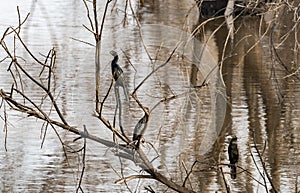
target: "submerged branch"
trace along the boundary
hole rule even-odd
[[[144,178],[152,179],[154,178],[150,175],[133,175],[131,176],[117,180],[115,183],[118,184],[124,183],[134,179],[139,179],[143,178],[146,179]]]
[[[128,157],[131,161],[134,160],[134,162],[152,176],[152,178],[157,180],[174,190],[181,192],[194,192],[171,181],[164,176],[158,172],[154,168],[150,162],[147,157],[141,149],[136,149],[131,145],[120,145],[110,141],[100,138],[96,136],[92,135],[85,131],[81,131],[76,128],[54,120],[50,118],[44,113],[38,112],[32,108],[24,105],[18,102],[7,94],[1,88],[0,93],[0,97],[8,103],[15,110],[36,118],[40,120],[45,121],[51,124],[73,133],[81,136],[81,138],[86,138],[95,141],[104,145],[111,148],[115,147],[122,151],[126,152]],[[123,135],[113,128],[112,128],[110,124],[108,126],[112,131],[117,133],[120,137]],[[102,117],[103,123],[107,123],[105,119]]]

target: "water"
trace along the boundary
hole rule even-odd
[[[200,62],[200,52],[190,53],[189,47],[199,46],[200,42],[188,42],[185,52],[179,49],[168,65],[149,78],[139,90],[137,94],[145,106],[152,108],[162,99],[176,94],[189,93],[177,99],[162,103],[153,110],[145,137],[144,149],[150,160],[159,155],[153,164],[161,172],[181,185],[186,177],[184,168],[190,169],[195,160],[198,161],[186,186],[198,192],[214,192],[222,189],[223,180],[218,169],[218,164],[228,163],[227,148],[231,134],[237,135],[240,157],[238,165],[247,170],[251,177],[245,172],[239,173],[237,179],[233,180],[226,173],[234,192],[265,192],[264,187],[259,185],[254,179],[263,182],[258,170],[262,171],[262,166],[255,148],[255,143],[263,156],[267,170],[276,188],[282,192],[295,192],[300,173],[299,163],[300,157],[299,101],[297,96],[300,90],[299,80],[293,76],[287,77],[288,73],[270,50],[270,38],[272,38],[283,64],[292,69],[298,69],[299,55],[295,37],[299,38],[293,27],[293,13],[287,11],[285,17],[278,17],[273,35],[265,32],[271,19],[262,20],[258,17],[246,17],[236,21],[236,32],[234,42],[229,41],[226,51],[222,50],[228,32],[226,26],[218,28],[224,20],[207,23],[200,36],[200,41],[208,40]],[[41,1],[22,2],[18,1],[11,1],[0,6],[0,30],[2,34],[8,26],[17,26],[16,5],[19,5],[22,18],[30,11],[30,17],[23,27],[21,35],[31,50],[42,60],[53,46],[57,52],[57,58],[53,81],[58,104],[69,124],[83,130],[84,124],[90,133],[111,141],[112,135],[93,115],[95,106],[94,55],[94,47],[72,39],[78,39],[94,44],[93,35],[81,26],[89,26],[84,5],[79,1],[52,1],[51,4]],[[123,26],[125,4],[118,2],[113,8],[113,1],[109,8],[103,35],[101,58],[101,91],[106,91],[110,82],[110,50],[116,50],[120,56],[120,63],[131,91],[156,67],[165,61],[180,38],[177,32],[192,31],[197,24],[198,12],[192,0],[181,2],[165,1],[134,3],[133,6],[141,22],[143,39],[148,51],[144,49],[136,22],[130,14]],[[56,128],[65,145],[67,157],[57,136],[52,128],[47,128],[46,137],[43,143],[45,128],[40,121],[20,113],[8,110],[9,123],[6,150],[4,144],[5,132],[0,132],[0,155],[1,181],[0,188],[2,192],[75,192],[81,172],[81,153],[71,153],[83,147],[81,141],[73,142],[76,136],[66,131]],[[118,185],[113,183],[120,178],[121,168],[124,168],[124,176],[138,174],[140,169],[128,161],[119,161],[107,147],[88,140],[87,146],[86,165],[82,186],[85,192],[130,192],[124,184]],[[191,91],[191,85],[200,85],[210,67],[222,60],[222,70],[227,96],[224,95],[219,79],[209,78],[209,85],[201,89]],[[135,124],[144,114],[132,99],[128,106],[124,105],[127,121],[124,122],[127,134],[131,136]],[[127,183],[130,189],[145,192],[144,187],[149,185],[158,192],[166,190],[165,186],[152,180],[134,180]],[[6,70],[8,63],[2,62],[0,66],[0,89],[9,90],[13,81]],[[36,77],[41,68],[33,63],[19,43],[16,52],[27,60],[25,68]],[[43,93],[27,80],[24,84],[28,95],[39,102]],[[115,104],[114,91],[109,95],[105,109],[105,116],[112,122]],[[222,111],[225,97],[227,101],[226,115],[223,123]],[[200,64],[197,76],[193,75],[195,68],[191,63]],[[103,11],[103,2],[99,3],[99,16]],[[50,104],[45,104],[44,108],[51,108]],[[0,118],[4,118],[2,106]],[[154,60],[150,62],[148,52]],[[258,165],[259,170],[255,167],[254,160]],[[1,51],[0,56],[4,57],[5,53]],[[224,166],[225,173],[230,171]],[[6,42],[10,47],[13,42]],[[1,120],[0,127],[5,126]],[[189,11],[189,17],[185,17]],[[289,36],[283,36],[289,32]],[[219,129],[221,122],[223,127]]]

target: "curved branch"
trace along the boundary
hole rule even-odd
[[[118,184],[124,183],[134,179],[139,179],[143,178],[146,179],[144,178],[152,179],[154,178],[150,175],[133,175],[131,176],[117,180],[115,183]]]

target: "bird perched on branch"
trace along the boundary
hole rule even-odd
[[[239,156],[237,144],[237,138],[234,134],[231,139],[228,147],[228,151],[230,163],[231,165],[235,165],[238,161]]]
[[[110,54],[114,57],[111,63],[112,74],[115,81],[115,85],[116,87],[121,86],[123,89],[126,100],[128,100],[128,95],[127,88],[125,84],[125,78],[123,76],[123,71],[121,67],[117,64],[119,58],[117,52],[113,51],[110,51]]]
[[[148,124],[149,116],[149,110],[146,106],[145,108],[145,114],[138,122],[135,127],[133,135],[132,141],[137,141],[137,145],[135,146],[139,147],[140,143],[140,141],[142,138],[146,130]]]
[[[229,166],[231,169],[231,176],[234,180],[236,177],[236,163],[238,162],[239,156],[237,142],[237,137],[234,135],[233,135],[230,141],[228,148],[228,153],[230,162],[230,166]]]

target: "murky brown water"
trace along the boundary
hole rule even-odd
[[[226,88],[227,97],[223,93],[218,80],[211,78],[209,86],[198,90],[170,102],[161,104],[153,111],[145,139],[155,147],[160,156],[153,163],[163,174],[182,184],[185,176],[184,165],[189,169],[194,161],[198,161],[187,185],[198,192],[214,192],[218,190],[225,192],[222,186],[223,180],[218,169],[217,163],[228,163],[227,148],[231,134],[235,134],[238,138],[240,157],[238,165],[248,171],[239,173],[236,180],[231,180],[228,174],[234,192],[265,192],[265,188],[257,183],[253,178],[263,183],[258,170],[262,171],[261,163],[254,147],[253,136],[266,164],[267,169],[276,188],[282,192],[295,192],[297,183],[299,191],[300,160],[300,129],[299,125],[300,87],[299,81],[295,76],[287,77],[288,73],[280,62],[276,60],[274,51],[270,52],[270,40],[274,41],[279,56],[284,64],[293,72],[299,67],[299,45],[295,43],[299,35],[293,27],[293,12],[284,10],[279,15],[272,36],[268,33],[264,34],[269,26],[270,19],[262,20],[258,17],[247,17],[237,20],[235,24],[236,31],[234,43],[229,42],[225,52],[223,46],[228,32],[226,26],[219,28],[224,20],[207,23],[199,36],[201,41],[208,40],[203,55],[196,48],[191,57],[190,52],[179,51],[178,57],[171,60],[170,64],[160,70],[141,87],[138,94],[144,105],[151,108],[162,98],[190,91],[190,84],[200,84],[209,68],[222,61],[222,72]],[[81,129],[85,123],[90,133],[111,140],[111,134],[92,116],[94,107],[94,47],[72,40],[74,38],[94,43],[93,35],[83,28],[81,24],[90,25],[85,17],[86,11],[81,1],[54,1],[50,4],[44,1],[23,2],[19,1],[11,1],[0,8],[0,26],[1,34],[8,26],[17,24],[16,5],[19,5],[23,18],[28,11],[32,14],[23,29],[22,37],[36,54],[41,53],[46,54],[54,45],[58,55],[54,82],[59,104],[69,123]],[[136,23],[130,14],[123,28],[124,5],[118,1],[115,8],[109,8],[102,44],[101,62],[102,90],[106,90],[110,80],[110,50],[115,49],[120,55],[120,64],[124,70],[130,92],[156,66],[164,62],[178,41],[178,33],[182,30],[192,31],[198,22],[197,8],[192,8],[195,2],[190,0],[174,2],[175,1],[145,1],[141,4],[133,5],[138,14],[142,27],[143,37],[148,51],[153,58],[158,53],[157,60],[151,63],[142,43]],[[0,191],[7,192],[74,192],[80,176],[79,155],[70,153],[65,157],[62,147],[53,130],[48,128],[46,140],[41,149],[41,122],[34,119],[29,119],[24,115],[10,111],[8,116],[10,121],[8,130],[7,153],[4,148],[4,132],[0,132]],[[121,165],[119,160],[106,147],[88,140],[86,164],[83,188],[86,192],[129,192],[125,185],[113,184],[119,178]],[[128,105],[123,107],[127,114],[124,123],[130,135],[135,124],[143,114],[132,100]],[[145,192],[144,187],[150,185],[159,193],[167,188],[155,181],[141,181],[132,181],[127,184],[130,189]],[[0,66],[0,89],[9,89],[12,82],[4,61]],[[76,137],[64,131],[59,130],[62,140],[74,149],[79,149],[82,145],[71,141]],[[141,170],[129,161],[123,161],[124,176],[136,174]],[[105,114],[111,121],[114,111],[115,101],[113,92],[109,97]],[[27,81],[26,88],[30,88],[30,95],[36,98],[42,94]],[[150,145],[145,144],[145,152],[153,159],[157,155]],[[226,115],[222,129],[219,127],[223,122],[224,97],[228,99]],[[25,65],[33,74],[40,71],[29,63]],[[195,64],[200,70],[196,78],[194,75]],[[18,54],[27,57],[20,45]],[[137,71],[127,62],[124,51]],[[251,151],[259,169],[257,169],[251,156]],[[103,8],[103,2],[99,3],[99,13]],[[197,59],[202,55],[201,66]],[[192,9],[189,18],[184,17]],[[214,135],[218,133],[218,138],[215,142]],[[0,55],[2,60],[4,54],[1,50]],[[224,167],[225,171],[229,172],[228,168]],[[1,120],[0,127],[4,127]],[[182,52],[185,58],[181,59]]]

